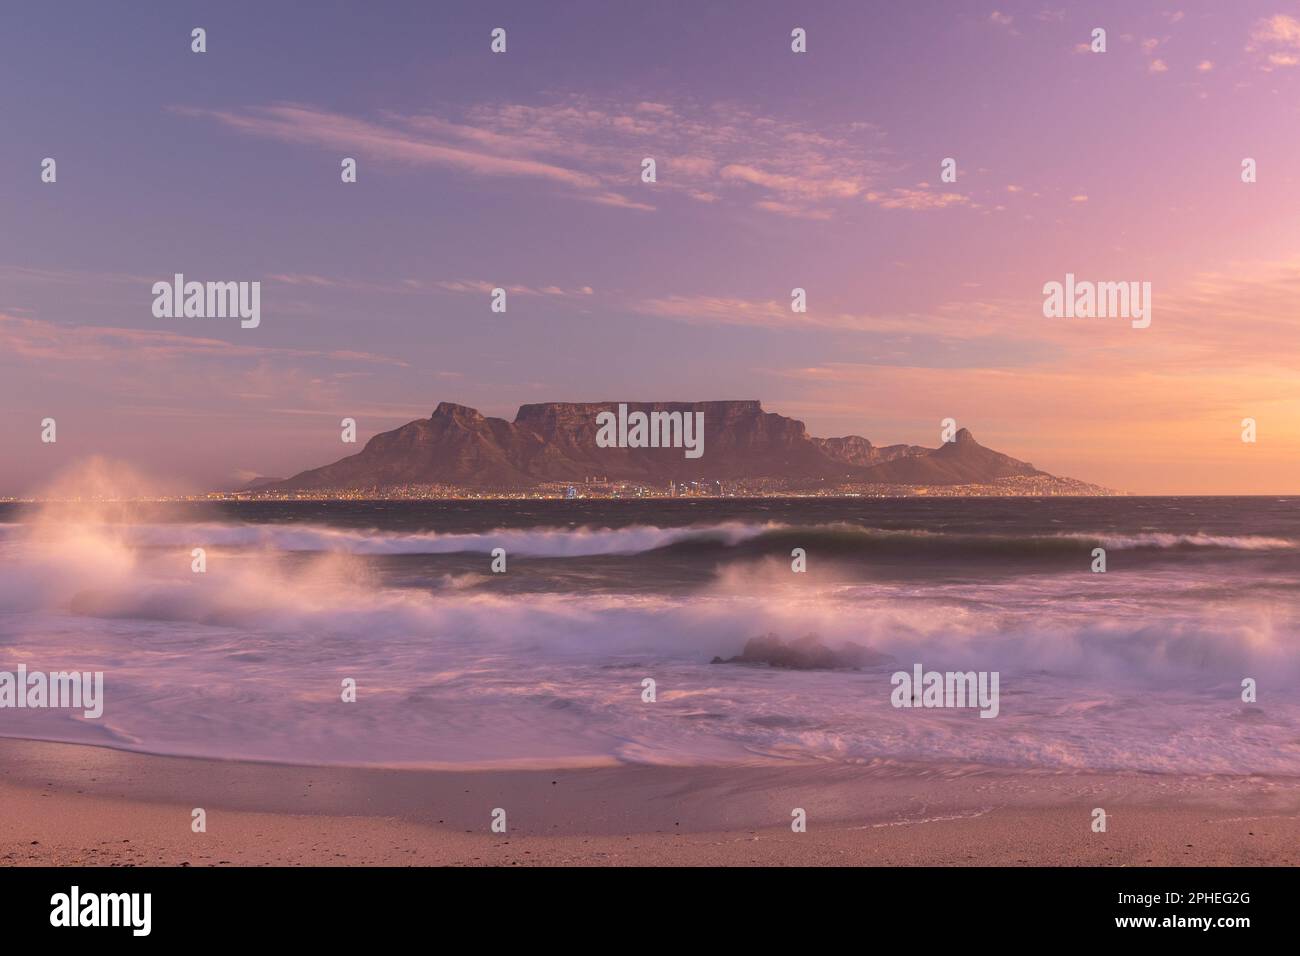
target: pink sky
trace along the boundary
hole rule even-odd
[[[40,69],[50,80],[9,103],[0,203],[17,226],[0,239],[0,495],[28,492],[88,454],[106,454],[192,488],[223,487],[252,474],[285,475],[341,457],[338,420],[357,418],[362,440],[455,400],[507,418],[525,401],[761,398],[767,409],[806,420],[812,433],[937,445],[941,419],[953,417],[986,444],[1053,472],[1139,493],[1300,493],[1300,13],[1291,2],[1197,3],[819,4],[806,16],[775,3],[637,10],[582,3],[545,16],[523,3],[430,15],[422,5],[395,5],[392,20],[359,29],[354,12],[236,7],[211,13],[209,54],[190,54],[186,13],[131,25],[87,5],[87,29],[68,34],[51,13],[20,26],[1,69],[14,79]],[[193,279],[262,281],[262,324],[152,317],[150,286],[180,270]],[[1151,282],[1153,323],[1137,330],[1125,319],[1044,319],[1042,286],[1070,272],[1085,280]],[[487,52],[489,29],[508,27],[508,53]],[[339,183],[340,157],[358,159],[359,183]],[[39,443],[41,418],[58,419],[58,445]],[[509,289],[509,313],[488,311],[493,286]],[[789,51],[791,27],[808,29],[808,54]],[[39,161],[57,158],[58,183],[40,183]],[[807,289],[808,313],[790,312],[790,289]],[[1107,29],[1106,53],[1086,49],[1094,27]],[[957,182],[940,182],[942,158],[957,159]],[[645,156],[656,158],[658,182],[639,181]],[[1240,441],[1245,417],[1258,421],[1258,442]],[[1241,182],[1242,159],[1257,161],[1258,181]]]

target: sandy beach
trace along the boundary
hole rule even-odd
[[[78,745],[2,740],[0,752],[0,865],[206,866],[211,865],[1084,865],[1110,866],[1185,865],[1295,866],[1300,860],[1300,783],[1292,778],[1034,773],[879,764],[870,766],[690,767],[621,766],[557,770],[433,771],[309,767],[158,757]],[[807,833],[793,833],[788,822],[795,807],[807,810]],[[199,806],[207,812],[207,833],[191,833],[191,810]],[[508,833],[490,832],[492,810],[506,809]],[[1095,806],[1108,813],[1107,832],[1093,833],[1090,824]]]

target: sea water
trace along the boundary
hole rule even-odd
[[[801,761],[1177,773],[1296,774],[1300,768],[1300,500],[1277,498],[1111,498],[1107,499],[823,499],[595,501],[264,502],[116,507],[0,506],[0,670],[104,672],[102,716],[52,709],[0,709],[0,735],[98,744],[145,752],[305,763],[436,767],[747,763]],[[919,663],[938,671],[998,672],[1001,700],[994,720],[976,710],[891,707],[891,674]],[[748,639],[765,634],[870,648],[880,662],[856,669],[799,671],[710,660],[740,655]],[[506,550],[506,573],[491,571],[493,548]],[[807,572],[791,571],[795,548],[806,551]],[[1107,571],[1092,572],[1097,547],[1107,551]],[[205,572],[193,571],[194,548],[205,549]],[[1242,700],[1247,678],[1255,683],[1255,701]],[[355,702],[344,701],[347,680],[355,681]]]

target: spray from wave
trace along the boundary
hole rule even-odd
[[[1296,605],[1190,593],[1209,585],[1180,571],[1107,576],[1038,574],[962,584],[792,575],[785,555],[796,540],[820,556],[830,541],[886,550],[951,543],[958,535],[831,526],[719,523],[682,528],[506,529],[478,534],[359,532],[321,526],[167,523],[144,507],[99,500],[142,479],[98,465],[81,495],[74,490],[3,535],[0,556],[0,652],[36,666],[102,669],[108,674],[106,719],[98,724],[40,712],[6,722],[5,733],[100,742],[151,751],[298,761],[436,765],[507,761],[806,759],[942,758],[1052,766],[1222,771],[1297,769],[1293,696],[1298,682]],[[698,549],[723,554],[712,580],[695,594],[595,593],[580,588],[525,595],[494,593],[485,571],[447,575],[424,588],[391,587],[375,560],[386,555],[477,552],[496,547],[555,559],[636,554],[671,563]],[[999,720],[960,724],[952,714],[903,714],[888,707],[888,672],[917,661],[941,669],[999,670],[1007,696]],[[854,643],[890,657],[892,663],[856,672],[796,674],[707,662],[736,654],[750,637],[771,632],[791,638],[812,632],[831,646]],[[1140,535],[1134,547],[1235,549],[1240,539]],[[1235,703],[1242,676],[1258,678],[1270,706],[1245,712]],[[365,707],[338,711],[339,680],[357,678]],[[653,674],[664,692],[656,710],[639,706],[640,681]],[[1025,539],[969,536],[980,547],[1022,547]],[[1080,536],[1054,535],[1028,539],[1079,550]],[[204,574],[191,570],[194,547],[213,548]],[[725,552],[748,547],[776,553],[728,561]]]

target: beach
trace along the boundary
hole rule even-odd
[[[605,767],[580,769],[460,772],[307,767],[152,756],[79,745],[0,740],[0,865],[203,866],[876,865],[1293,866],[1300,862],[1300,780],[1262,777],[1236,778],[1132,774],[1036,774],[912,767]],[[807,832],[795,834],[787,821],[796,806],[807,810]],[[491,833],[491,812],[500,806],[507,812],[507,833]],[[1106,833],[1093,832],[1091,811],[1100,805],[1109,813]],[[197,806],[207,812],[207,833],[191,832],[191,812]]]

